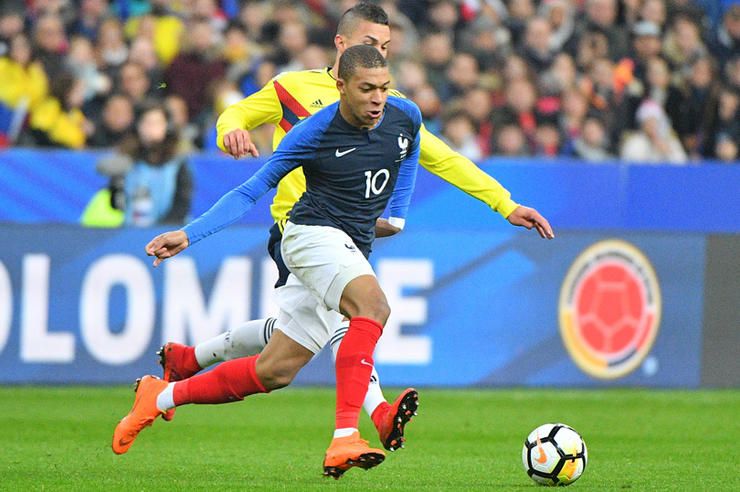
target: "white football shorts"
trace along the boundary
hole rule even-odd
[[[371,265],[346,233],[333,227],[310,225],[297,225],[288,221],[284,229],[281,250],[284,262],[291,272],[330,309],[338,311],[342,292],[349,282],[362,275],[375,275]]]

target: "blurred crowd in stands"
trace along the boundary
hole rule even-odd
[[[707,159],[737,163],[740,140],[740,2],[719,0],[381,0],[391,20],[392,36],[389,59],[395,86],[420,106],[426,126],[467,157],[478,161],[492,155],[557,157],[568,156],[597,161],[619,158],[637,162],[685,163]],[[136,127],[155,107],[165,108],[164,133],[176,136],[176,146],[152,157],[174,162],[172,155],[198,149],[215,150],[215,119],[224,108],[259,89],[280,71],[326,67],[334,61],[333,39],[338,18],[354,1],[324,0],[289,1],[227,0],[3,0],[0,9],[0,146],[137,149],[143,129]],[[253,132],[261,154],[270,154],[270,127]],[[187,181],[178,165],[169,171]]]

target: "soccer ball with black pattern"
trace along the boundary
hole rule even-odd
[[[551,486],[563,486],[571,484],[581,476],[587,464],[587,451],[586,444],[578,433],[570,426],[560,423],[548,423],[538,427],[531,432],[525,441],[522,452],[522,460],[525,470],[531,479],[539,484]]]

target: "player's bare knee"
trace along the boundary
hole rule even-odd
[[[382,292],[380,295],[368,296],[368,297],[361,307],[359,316],[366,317],[378,321],[384,326],[390,315],[391,309]]]

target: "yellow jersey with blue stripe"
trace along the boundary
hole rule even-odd
[[[339,100],[339,93],[330,68],[280,73],[257,92],[230,106],[219,117],[217,123],[217,141],[220,148],[225,151],[223,144],[224,135],[236,129],[251,130],[265,123],[274,123],[273,150],[298,121]],[[519,205],[511,199],[510,194],[500,183],[477,167],[473,162],[456,152],[422,126],[420,133],[420,148],[419,163],[427,170],[472,196],[482,201],[506,218]],[[290,211],[306,189],[306,180],[301,168],[297,168],[282,178],[277,187],[277,191],[271,206],[271,214],[281,229]],[[406,97],[392,89],[389,94],[401,97]]]

